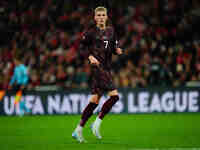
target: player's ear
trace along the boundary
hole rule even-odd
[[[107,11],[106,14],[106,18],[108,21],[109,17]]]
[[[96,23],[96,15],[94,15],[94,20]]]
[[[106,12],[106,19],[108,19],[108,14]]]

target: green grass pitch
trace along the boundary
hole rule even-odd
[[[90,119],[85,128],[83,134],[88,143],[79,143],[70,137],[80,118],[80,115],[47,116],[4,117],[0,117],[0,150],[183,150],[200,150],[200,114],[189,114],[149,114],[127,115],[124,114],[120,115],[107,115],[102,124],[101,131],[103,138],[102,140],[98,140],[93,136],[89,127],[95,116]]]

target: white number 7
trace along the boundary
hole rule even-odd
[[[104,42],[105,44],[105,48],[109,47],[108,46],[108,41],[106,39]]]

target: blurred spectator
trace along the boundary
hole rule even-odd
[[[177,1],[170,0],[166,1],[142,0],[131,1],[131,0],[120,1],[108,0],[112,6],[108,6],[109,16],[112,16],[112,23],[115,27],[119,37],[120,43],[125,50],[125,55],[117,59],[118,56],[113,56],[113,79],[117,87],[145,87],[154,85],[159,86],[184,86],[191,81],[196,82],[200,81],[200,42],[199,21],[200,14],[199,8],[200,4],[198,0],[194,0],[191,2],[187,0]],[[62,88],[88,88],[88,82],[90,82],[90,70],[86,60],[79,55],[78,48],[83,28],[91,24],[90,19],[93,15],[88,13],[90,9],[94,8],[97,4],[88,0],[84,1],[73,0],[73,2],[65,1],[48,0],[40,1],[39,0],[31,1],[22,0],[18,1],[6,1],[4,0],[0,2],[0,33],[3,38],[0,39],[0,88],[6,88],[13,71],[13,58],[17,55],[23,53],[25,62],[29,69],[30,77],[31,81],[28,86],[30,90],[43,85],[55,85]]]

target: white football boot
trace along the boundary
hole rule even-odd
[[[100,133],[100,127],[102,120],[97,117],[95,121],[91,126],[92,134],[93,132],[94,136],[98,137],[96,138],[98,139],[102,139],[102,137]]]
[[[77,140],[77,141],[81,143],[86,142],[82,134],[82,127],[78,126],[72,134],[72,137]]]

